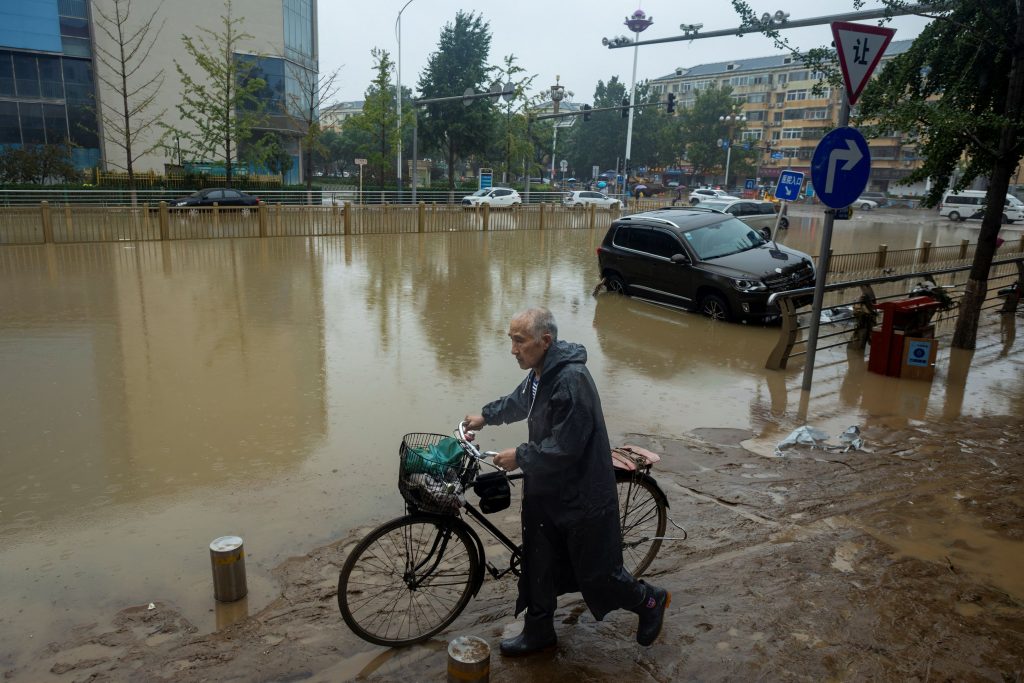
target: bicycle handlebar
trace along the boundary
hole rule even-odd
[[[471,436],[472,432],[466,429],[467,421],[460,421],[455,431],[456,438],[465,451],[472,457],[500,471],[505,472],[505,469],[486,461],[486,458],[497,455],[497,451],[481,451],[472,440]]]

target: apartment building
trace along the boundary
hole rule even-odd
[[[772,56],[699,65],[689,68],[677,68],[674,73],[651,80],[652,92],[657,95],[676,94],[678,108],[692,107],[698,92],[706,88],[730,86],[738,110],[747,120],[735,130],[734,140],[760,152],[757,174],[762,183],[773,184],[783,169],[802,171],[809,176],[813,151],[822,137],[836,126],[839,114],[841,90],[826,87],[815,93],[815,87],[821,80],[821,74],[806,69],[801,62],[789,55]],[[890,185],[907,176],[919,161],[913,148],[897,137],[869,139],[872,158],[872,169],[868,189],[886,191]],[[913,41],[892,41],[887,50],[882,62],[907,50]],[[901,193],[914,193],[914,188],[900,188]]]

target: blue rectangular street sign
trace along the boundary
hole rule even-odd
[[[786,170],[780,174],[775,192],[776,198],[788,201],[794,201],[799,197],[804,178],[804,173]]]

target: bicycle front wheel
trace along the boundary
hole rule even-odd
[[[623,567],[635,577],[641,576],[651,563],[659,551],[667,524],[667,505],[656,485],[648,475],[616,469],[615,474],[618,493],[620,522],[622,537]]]
[[[346,560],[339,577],[338,600],[342,617],[351,630],[362,639],[382,646],[402,646],[424,641],[450,624],[463,610],[472,596],[474,578],[481,560],[471,533],[461,520],[438,516],[412,515],[396,519],[378,528],[360,542]]]

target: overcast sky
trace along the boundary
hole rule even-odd
[[[432,52],[436,51],[440,33],[446,23],[453,23],[457,10],[475,11],[489,23],[492,35],[490,64],[501,64],[505,55],[514,54],[528,74],[536,74],[535,90],[544,90],[554,83],[556,75],[577,102],[591,102],[597,82],[616,75],[629,86],[633,61],[633,48],[611,50],[601,45],[601,39],[629,33],[623,22],[639,5],[655,22],[641,36],[641,40],[681,35],[680,24],[703,23],[705,31],[735,27],[740,23],[728,0],[545,0],[490,1],[466,0],[411,0],[401,16],[401,82],[416,93],[416,83]],[[318,0],[321,73],[341,67],[337,101],[361,100],[373,75],[370,49],[380,46],[397,59],[396,18],[406,0],[376,0],[372,2]],[[758,35],[745,35],[639,47],[637,81],[669,74],[677,67],[777,54],[770,41]],[[791,21],[853,11],[853,0],[797,0],[769,5],[762,0],[748,0],[757,13],[789,11]],[[802,50],[827,44],[832,40],[827,26],[789,30],[782,33]],[[899,17],[889,24],[897,30],[894,40],[915,38],[927,21],[917,17]],[[878,8],[879,3],[869,0],[865,9]]]

